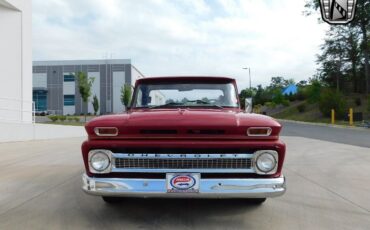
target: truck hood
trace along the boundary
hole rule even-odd
[[[270,117],[256,114],[249,114],[237,111],[228,110],[208,109],[155,109],[151,110],[141,110],[123,114],[103,116],[94,119],[85,126],[90,138],[103,138],[95,136],[94,127],[117,127],[119,130],[119,134],[116,138],[136,138],[138,139],[145,138],[217,138],[248,139],[246,132],[249,127],[272,127],[272,132],[268,139],[276,139],[281,129],[281,125],[276,121]]]

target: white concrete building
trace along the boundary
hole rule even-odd
[[[1,30],[0,40],[0,123],[32,123],[32,31],[31,0],[0,0],[0,32]]]
[[[31,9],[32,11],[31,0],[0,0],[0,98],[0,142],[19,141],[56,138],[75,137],[85,136],[86,134],[83,127],[72,127],[55,125],[37,124],[33,124],[32,87],[32,32],[31,28],[32,22]]]

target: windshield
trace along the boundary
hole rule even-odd
[[[231,83],[219,83],[215,84],[209,83],[197,83],[193,84],[185,83],[170,83],[166,84],[160,83],[162,84],[142,84],[138,85],[134,95],[133,107],[138,108],[174,107],[216,107],[220,108],[225,107],[239,107],[236,92],[234,85]]]

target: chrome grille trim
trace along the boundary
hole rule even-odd
[[[113,153],[113,163],[112,172],[190,172],[237,173],[239,172],[244,173],[254,173],[253,160],[253,154],[211,154],[165,154],[127,153]]]

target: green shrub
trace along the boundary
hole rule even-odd
[[[78,117],[74,117],[74,119],[76,122],[80,122],[80,118]]]
[[[286,107],[290,105],[290,104],[289,100],[285,100],[287,99],[283,100],[281,104]]]
[[[303,89],[299,89],[296,95],[296,99],[300,101],[302,101],[306,99],[305,95],[303,91]]]
[[[277,105],[282,104],[284,100],[286,100],[280,89],[276,89],[275,91],[274,89],[272,101],[273,102]]]
[[[275,108],[276,106],[277,105],[273,102],[266,102],[265,105],[266,106],[269,108]]]
[[[331,113],[331,109],[335,109],[335,113],[338,118],[342,118],[345,116],[347,107],[345,99],[342,94],[333,90],[329,89],[322,91],[319,102],[319,108],[322,114],[326,117],[330,117]]]
[[[255,109],[259,109],[263,106],[259,104],[255,105],[252,107]]]
[[[65,121],[67,117],[63,115],[61,115],[60,117],[59,115],[59,120],[63,122]]]
[[[71,122],[75,119],[74,118],[70,116],[66,118],[68,119],[67,120],[70,122]]]
[[[53,122],[55,122],[59,119],[57,115],[49,115],[48,118]]]
[[[290,93],[290,94],[286,96],[287,99],[292,102],[293,101],[297,100],[297,94],[294,94]]]
[[[297,108],[298,112],[302,113],[306,111],[306,104],[304,103],[297,106]]]

